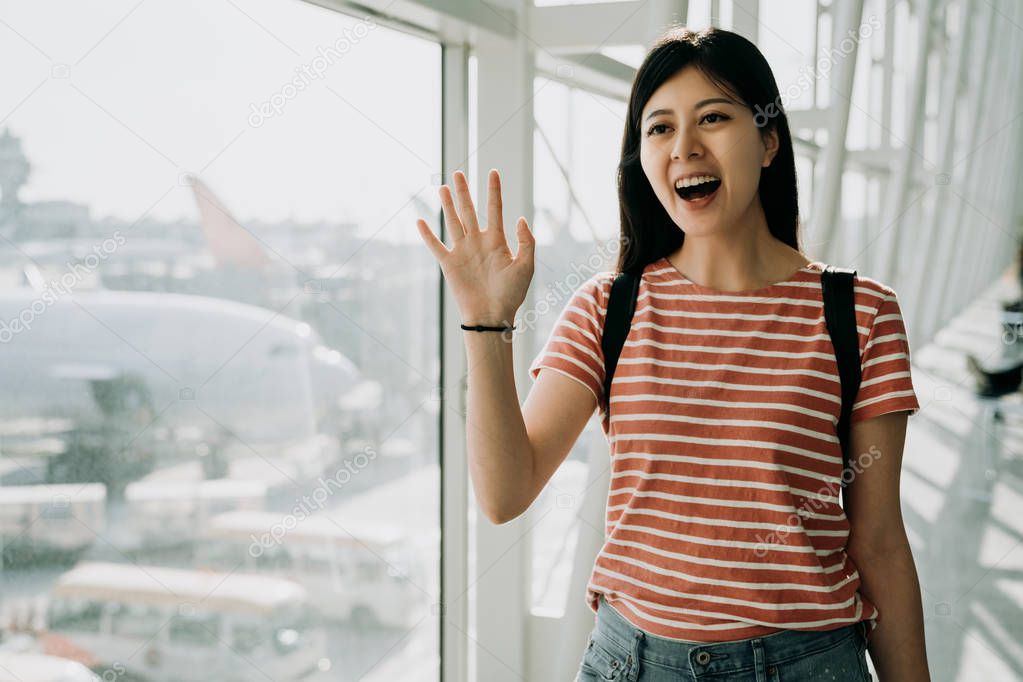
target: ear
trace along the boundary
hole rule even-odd
[[[772,127],[763,138],[765,146],[765,152],[762,161],[762,167],[769,167],[779,148],[779,139],[776,127]]]

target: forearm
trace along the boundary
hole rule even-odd
[[[930,680],[926,657],[922,607],[919,580],[909,545],[907,541],[885,551],[860,549],[850,546],[849,553],[857,567],[861,578],[860,593],[876,606],[880,614],[877,624],[869,639],[869,651],[880,682],[926,682]]]
[[[533,478],[533,457],[514,381],[512,344],[503,333],[464,331],[468,361],[466,431],[470,475],[480,507],[492,522],[502,523],[515,517],[528,502]]]

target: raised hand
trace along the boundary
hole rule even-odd
[[[512,254],[504,234],[500,177],[496,169],[491,169],[488,178],[487,223],[485,228],[480,228],[465,176],[461,171],[454,172],[454,185],[457,198],[457,206],[447,185],[442,185],[439,191],[446,224],[451,236],[452,246],[449,250],[423,219],[417,219],[417,226],[422,237],[439,263],[446,281],[451,288],[461,314],[463,325],[503,326],[512,324],[516,312],[524,300],[534,272],[535,241],[524,217],[520,217],[516,225],[518,238],[518,254]]]

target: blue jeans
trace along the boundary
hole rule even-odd
[[[648,634],[638,629],[606,603],[601,595],[595,626],[591,634],[575,682],[687,682],[706,681],[779,682],[827,680],[837,682],[871,682],[866,661],[866,623],[858,623],[827,631],[804,631],[786,630],[761,637],[731,642],[693,643],[672,640]]]

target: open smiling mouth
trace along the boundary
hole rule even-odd
[[[716,179],[685,187],[676,187],[675,191],[684,201],[696,201],[710,196],[715,193],[721,184],[721,180]]]

